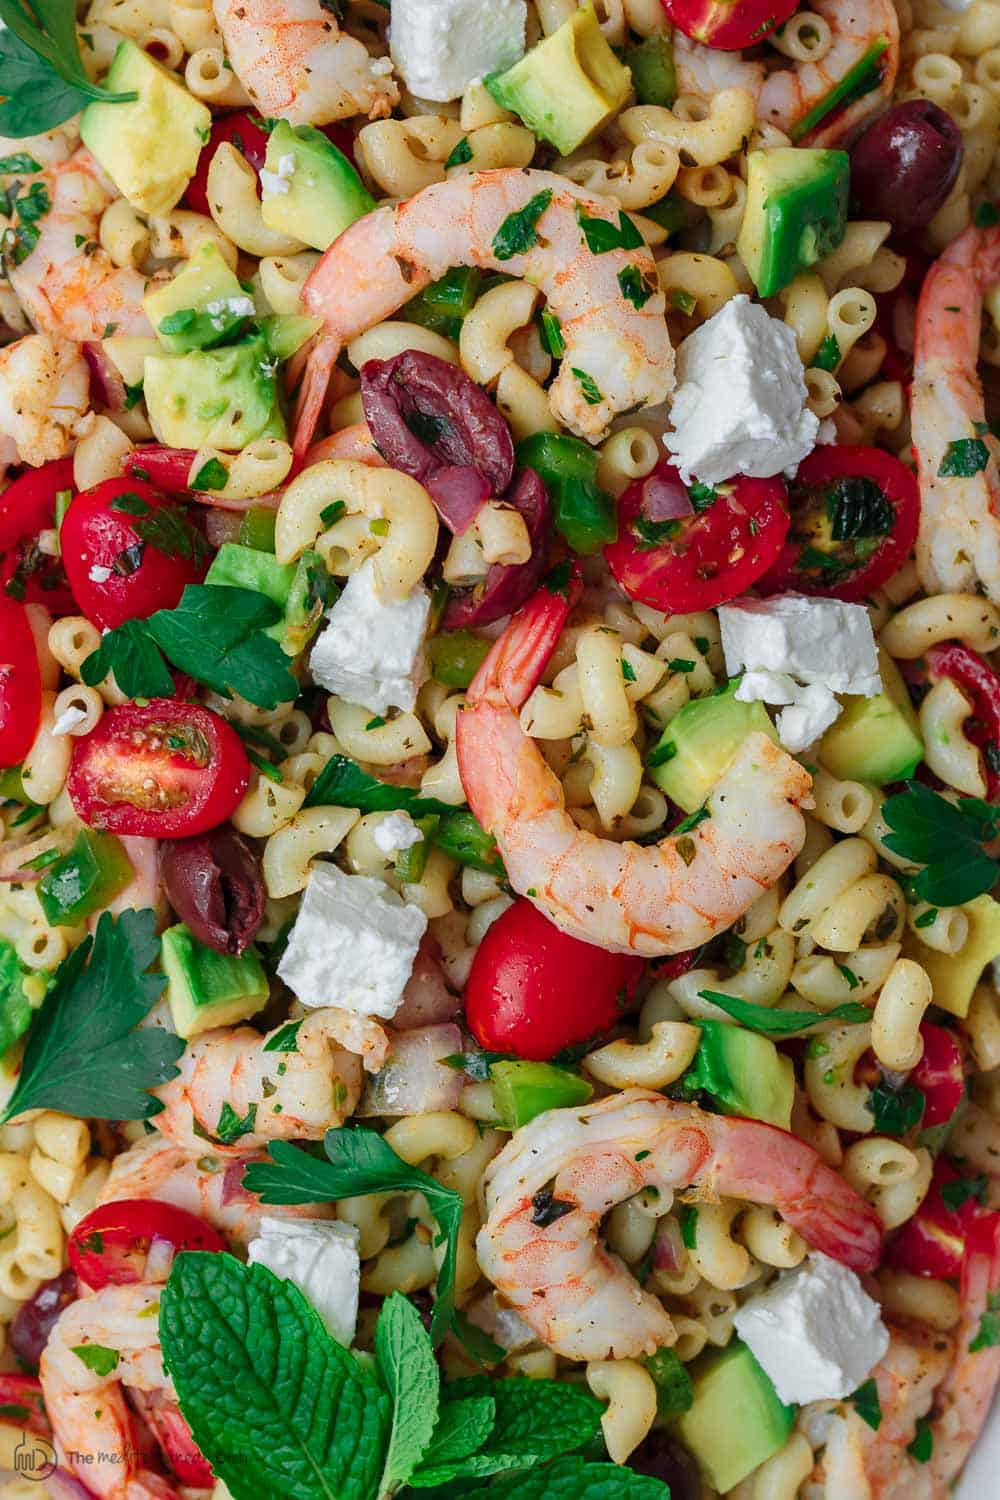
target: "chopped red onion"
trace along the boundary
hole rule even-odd
[[[656,522],[692,517],[695,512],[686,487],[679,482],[672,482],[654,473],[644,481],[642,489],[642,514],[651,521]]]
[[[453,993],[446,983],[439,961],[437,945],[425,935],[415,959],[410,978],[404,988],[402,1002],[393,1019],[393,1028],[398,1031],[408,1031],[451,1021],[460,1009],[461,997]]]
[[[393,1033],[387,1062],[370,1081],[356,1113],[360,1116],[402,1116],[456,1108],[465,1082],[462,1074],[442,1063],[441,1059],[462,1051],[462,1038],[459,1026],[449,1023],[417,1030]]]
[[[101,344],[93,341],[82,344],[83,354],[89,368],[92,397],[101,405],[112,411],[119,412],[125,410],[126,388],[122,375]]]

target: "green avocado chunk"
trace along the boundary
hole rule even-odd
[[[163,348],[172,353],[185,353],[193,349],[209,348],[235,336],[254,313],[254,305],[213,241],[205,240],[196,245],[188,261],[168,283],[154,285],[143,298],[143,307]]]
[[[144,362],[144,394],[151,424],[158,440],[172,447],[198,449],[208,446],[229,452],[238,451],[255,438],[269,436],[284,438],[287,431],[277,398],[276,365],[260,335],[234,345],[212,350],[195,350],[182,355],[148,355]]]
[[[906,685],[896,664],[884,651],[879,650],[879,666],[884,692],[870,698],[850,697],[838,719],[822,738],[816,750],[817,758],[832,774],[842,779],[864,781],[880,785],[909,779],[925,755],[918,718],[910,700]]]
[[[352,163],[320,130],[308,125],[293,126],[281,119],[272,130],[268,142],[262,186],[261,215],[267,227],[293,237],[314,248],[324,251],[350,224],[375,208],[375,202]]]
[[[681,1440],[695,1458],[714,1491],[725,1494],[785,1444],[795,1421],[796,1407],[782,1404],[771,1382],[745,1344],[735,1337],[723,1352],[707,1354],[688,1367],[692,1377],[693,1399],[690,1408],[676,1419],[674,1426]]]
[[[700,808],[744,739],[752,732],[762,732],[778,744],[777,733],[762,703],[736,701],[735,694],[738,683],[734,678],[722,693],[690,701],[671,719],[648,761],[652,780],[685,812],[692,813]]]
[[[183,923],[165,929],[162,935],[162,966],[167,978],[167,997],[177,1033],[186,1040],[218,1026],[229,1026],[250,1018],[264,1007],[269,997],[269,983],[256,950],[250,946],[239,956],[219,953],[198,941]]]
[[[747,198],[737,245],[738,251],[761,297],[772,296],[793,280],[796,275],[830,253],[843,240],[846,224],[850,167],[848,153],[837,150],[781,147],[749,151],[747,158]]]
[[[795,1083],[793,1063],[768,1038],[728,1022],[706,1020],[700,1022],[702,1036],[694,1062],[684,1076],[685,1087],[697,1087],[710,1093],[723,1113],[761,1120],[786,1130],[790,1129]]]

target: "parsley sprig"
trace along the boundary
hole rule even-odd
[[[871,1021],[872,1009],[858,1002],[847,1002],[825,1011],[785,1010],[773,1009],[712,990],[699,991],[699,997],[712,1003],[749,1030],[768,1036],[790,1036],[816,1025],[829,1022],[856,1023]]]
[[[91,81],[84,69],[80,56],[75,23],[75,7],[62,0],[0,0],[0,17],[6,29],[0,31],[0,72],[5,96],[0,103],[0,135],[16,138],[28,137],[51,130],[80,111],[89,100],[99,100],[107,103],[128,102],[138,97],[134,91],[112,92]]]
[[[961,905],[990,890],[1000,877],[1000,863],[985,852],[983,845],[996,838],[1000,829],[1000,807],[975,798],[965,797],[953,802],[916,781],[909,781],[905,791],[886,799],[881,810],[891,831],[883,840],[890,851],[923,867],[912,881],[916,896],[936,907]]]

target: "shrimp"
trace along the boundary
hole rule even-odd
[[[305,466],[331,459],[349,459],[375,467],[387,467],[386,461],[375,447],[367,422],[361,422],[342,429],[320,440],[310,448],[305,457]]]
[[[859,1271],[873,1270],[880,1256],[882,1232],[876,1212],[807,1144],[779,1128],[755,1121],[722,1117],[643,1089],[630,1089],[583,1108],[547,1111],[519,1130],[486,1169],[484,1183],[487,1219],[477,1238],[477,1256],[485,1275],[537,1336],[558,1353],[578,1360],[637,1357],[676,1341],[671,1319],[657,1297],[642,1289],[619,1259],[605,1250],[598,1237],[600,1221],[611,1208],[645,1188],[655,1188],[667,1205],[675,1188],[697,1187],[703,1200],[714,1201],[721,1195],[772,1205],[814,1247]],[[558,1202],[558,1217],[545,1212]]]
[[[993,1309],[1000,1286],[1000,1219],[981,1227],[981,1237],[971,1241],[964,1264],[960,1291],[962,1312],[957,1329],[950,1335],[915,1324],[891,1328],[890,1350],[874,1371],[883,1419],[876,1433],[849,1407],[822,1402],[805,1407],[799,1423],[814,1448],[821,1449],[813,1475],[802,1490],[808,1500],[948,1500],[956,1480],[985,1421],[1000,1374],[1000,1346],[986,1344],[973,1349],[985,1313]],[[921,1463],[907,1452],[921,1420],[928,1420],[933,1446],[928,1461]]]
[[[665,321],[665,302],[652,255],[645,244],[595,255],[589,248],[577,213],[619,225],[619,206],[553,173],[528,169],[503,169],[469,174],[429,186],[400,204],[378,208],[348,228],[326,252],[306,282],[302,298],[309,312],[325,321],[328,336],[314,348],[300,403],[298,448],[307,449],[338,351],[348,340],[391,315],[431,281],[459,264],[487,268],[530,281],[541,289],[560,324],[566,355],[548,396],[554,415],[579,436],[598,442],[619,412],[662,402],[673,388],[673,353]],[[503,241],[518,232],[525,248],[515,251]],[[624,286],[618,276],[629,269]]]
[[[22,191],[47,195],[49,206],[37,221],[38,238],[18,265],[10,254],[6,257],[7,277],[22,307],[38,331],[78,342],[96,341],[106,336],[110,325],[119,334],[152,336],[153,330],[141,306],[149,278],[133,267],[116,267],[98,241],[99,218],[114,196],[90,152],[81,148],[72,157],[24,180]]]
[[[710,100],[724,88],[743,88],[756,100],[758,119],[788,132],[800,124],[877,44],[885,44],[878,61],[878,84],[841,109],[837,109],[799,142],[815,147],[832,146],[852,136],[863,122],[891,101],[899,62],[899,22],[892,0],[812,0],[809,11],[821,17],[830,28],[831,46],[817,61],[803,61],[770,70],[763,61],[748,60],[738,54],[698,45],[682,33],[675,32],[675,62],[680,92]]]
[[[982,305],[985,292],[1000,279],[1000,226],[983,230],[970,225],[931,266],[923,282],[916,317],[913,382],[911,388],[911,425],[921,490],[921,517],[916,553],[920,581],[929,593],[974,591],[982,586],[991,599],[1000,603],[1000,446],[986,426],[982,384],[977,373]],[[972,450],[973,463],[956,465],[961,469],[976,468],[973,473],[945,474],[950,444],[979,440]],[[989,455],[986,464],[976,469],[979,454]]]
[[[179,1491],[143,1466],[133,1415],[123,1391],[130,1388],[142,1393],[163,1393],[181,1422],[174,1388],[165,1370],[158,1335],[157,1311],[162,1287],[147,1283],[111,1286],[69,1305],[54,1325],[42,1355],[39,1372],[46,1407],[62,1463],[101,1500],[172,1500]],[[87,1344],[114,1351],[118,1358],[112,1370],[103,1374],[91,1367],[79,1353]]]
[[[133,1198],[151,1198],[173,1204],[199,1216],[222,1233],[234,1245],[244,1248],[258,1235],[262,1216],[325,1218],[333,1216],[333,1210],[323,1205],[266,1207],[242,1186],[244,1169],[251,1161],[266,1159],[260,1151],[226,1162],[203,1142],[202,1151],[196,1155],[177,1146],[156,1133],[115,1157],[98,1200],[99,1204]]]
[[[803,845],[805,826],[799,809],[812,783],[806,770],[762,734],[752,734],[743,742],[709,796],[707,816],[688,833],[668,836],[652,847],[605,840],[576,826],[566,809],[562,787],[534,742],[522,728],[517,714],[539,677],[565,623],[569,602],[543,588],[516,614],[475,677],[457,721],[456,740],[460,776],[471,809],[498,843],[513,889],[529,897],[559,928],[606,949],[651,957],[693,949],[731,925],[784,872]]]
[[[75,428],[89,410],[89,369],[78,347],[65,340],[38,334],[22,338],[0,350],[0,469],[17,461],[36,467],[50,460],[63,458],[71,451]]]
[[[319,125],[363,113],[372,118],[389,115],[400,96],[387,58],[371,58],[364,44],[340,30],[335,17],[335,8],[316,0],[214,0],[214,11],[228,57],[239,80],[263,116],[283,118],[295,124]]]
[[[346,1031],[354,1042],[360,1041],[350,1024],[360,1019],[331,1007],[311,1013],[299,1026],[292,1051],[273,1050],[273,1044],[286,1025],[265,1037],[249,1026],[211,1030],[190,1041],[180,1061],[180,1074],[157,1091],[165,1110],[155,1118],[159,1130],[176,1144],[196,1153],[206,1137],[226,1136],[222,1117],[242,1123],[244,1132],[213,1148],[222,1156],[241,1155],[274,1139],[319,1139],[351,1114],[361,1094],[362,1058],[338,1046]],[[371,1023],[369,1047],[381,1065],[389,1043],[378,1023]]]

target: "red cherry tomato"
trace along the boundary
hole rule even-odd
[[[644,969],[642,958],[612,953],[561,932],[528,899],[518,899],[489,929],[477,951],[465,991],[466,1021],[481,1046],[489,1050],[506,1052],[528,1060],[550,1060],[566,1047],[585,1041],[615,1024],[628,1004]]]
[[[73,613],[78,607],[69,588],[61,559],[40,551],[37,544],[39,533],[54,528],[56,496],[62,491],[73,491],[73,460],[64,458],[21,473],[0,497],[0,588],[11,597],[25,603],[41,603],[54,615]]]
[[[16,1374],[0,1374],[0,1425],[9,1424],[46,1437],[51,1437],[51,1427],[46,1413],[40,1381],[36,1376]]]
[[[125,1199],[100,1205],[80,1220],[69,1238],[67,1249],[69,1263],[82,1283],[95,1290],[108,1286],[135,1283],[145,1280],[147,1256],[154,1240],[171,1246],[176,1254],[183,1250],[224,1251],[227,1245],[214,1228],[191,1212],[168,1203],[150,1199]]]
[[[965,1094],[965,1078],[963,1054],[953,1033],[944,1027],[924,1021],[919,1028],[924,1044],[922,1057],[910,1075],[910,1081],[918,1087],[925,1097],[925,1109],[921,1121],[921,1128],[928,1128],[949,1121]]]
[[[0,592],[0,768],[19,765],[30,749],[38,729],[41,713],[41,679],[34,637],[24,606]]]
[[[197,455],[194,449],[178,449],[156,444],[150,444],[133,450],[126,459],[125,471],[131,478],[147,481],[166,493],[173,494],[189,494],[188,476],[192,465]]]
[[[92,732],[75,740],[67,787],[75,811],[88,826],[122,835],[173,838],[198,834],[226,822],[238,804],[249,782],[249,763],[240,738],[224,719],[201,705],[156,698],[145,705],[127,704],[108,710]]]
[[[914,1216],[904,1224],[887,1249],[886,1263],[922,1276],[956,1278],[960,1276],[970,1230],[985,1220],[993,1220],[998,1217],[984,1210],[979,1200],[985,1186],[974,1173],[961,1173],[943,1156],[936,1163],[930,1189]]]
[[[780,553],[789,524],[785,486],[779,478],[753,479],[738,477],[715,489],[715,498],[697,514],[664,520],[656,519],[657,505],[662,502],[664,486],[688,493],[676,469],[662,460],[650,476],[629,486],[619,500],[619,530],[617,540],[604,549],[605,559],[618,582],[631,597],[668,614],[712,608],[742,593],[770,568]]]
[[[102,628],[113,628],[130,619],[147,617],[159,608],[175,607],[186,585],[201,580],[207,568],[209,547],[181,509],[148,485],[134,479],[115,478],[78,494],[68,509],[61,530],[63,557],[74,595],[86,616]]]
[[[919,523],[920,501],[916,475],[899,460],[878,448],[856,445],[820,445],[803,461],[791,486],[792,524],[783,550],[758,587],[767,595],[788,590],[860,603],[887,580],[904,564],[915,542]]]
[[[927,668],[932,679],[950,678],[972,699],[972,713],[963,723],[963,732],[966,738],[981,750],[987,800],[994,802],[1000,799],[1000,679],[994,669],[975,652],[957,643],[947,643],[930,648],[926,654]]]
[[[738,50],[755,45],[789,18],[797,8],[797,0],[735,0],[673,0],[660,0],[668,17],[682,32],[709,47],[722,50]]]
[[[218,145],[229,142],[242,154],[256,174],[264,166],[268,137],[261,125],[259,116],[242,110],[216,117],[213,123],[208,141],[201,151],[197,167],[184,194],[184,203],[198,214],[210,215],[210,208],[207,188],[209,167]],[[259,182],[256,193],[260,196]]]

